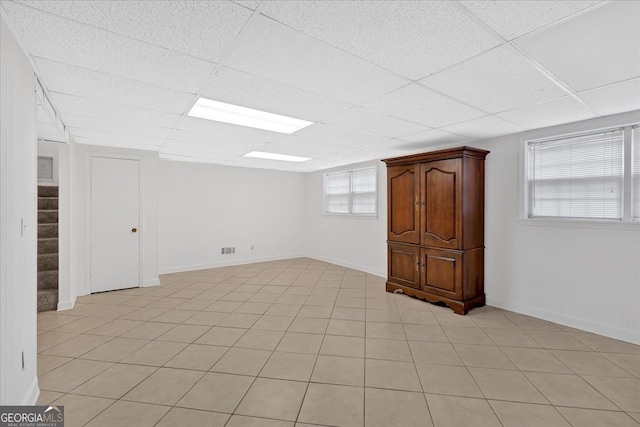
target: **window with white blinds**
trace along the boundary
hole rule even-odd
[[[375,215],[377,202],[377,167],[361,169],[336,173],[325,174],[324,179],[324,203],[325,213],[363,215]]]
[[[633,191],[632,195],[633,217],[636,220],[640,220],[640,126],[635,126],[632,130],[632,138],[633,142],[632,149],[633,150],[632,161],[633,166],[632,185]]]
[[[529,141],[528,146],[528,167],[529,217],[550,217],[608,219],[623,219],[624,199],[623,185],[624,181],[624,131],[620,129],[603,132],[592,133],[541,141]]]

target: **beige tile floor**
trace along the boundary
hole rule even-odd
[[[78,298],[74,310],[38,314],[38,367],[41,392],[39,403],[65,405],[67,426],[306,426],[516,426],[638,426],[640,422],[640,347],[491,307],[477,308],[464,318],[445,308],[384,291],[384,279],[311,259],[297,259],[163,275],[160,286],[97,294]]]

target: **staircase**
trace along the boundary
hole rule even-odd
[[[39,312],[43,311],[56,310],[58,302],[58,187],[52,186],[38,186],[38,259],[37,263],[38,271],[37,290],[38,288],[37,311]]]

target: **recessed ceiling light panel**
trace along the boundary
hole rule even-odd
[[[312,124],[312,122],[271,113],[212,100],[200,97],[193,107],[189,110],[188,116],[255,128],[288,134],[295,132]]]
[[[292,162],[302,162],[307,161],[312,159],[310,158],[302,157],[287,155],[272,153],[256,151],[251,152],[246,154],[243,157],[257,158],[264,159],[285,161]]]

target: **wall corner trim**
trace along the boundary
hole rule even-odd
[[[36,404],[40,394],[40,390],[38,384],[38,377],[36,376],[30,386],[26,393],[22,402],[22,406],[30,406]]]
[[[156,286],[160,285],[160,278],[158,277],[154,277],[156,278],[148,279],[144,280],[142,286],[140,287],[149,287]]]
[[[63,311],[73,309],[75,305],[76,299],[75,297],[71,299],[66,301],[59,301],[57,310],[59,311]]]

